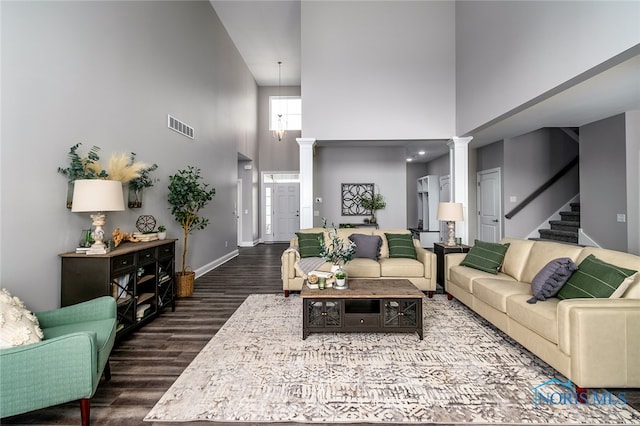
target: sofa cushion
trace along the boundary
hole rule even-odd
[[[480,278],[475,280],[473,284],[473,295],[477,298],[501,312],[506,313],[507,305],[507,300],[510,296],[518,294],[530,295],[530,284],[499,279],[493,278]]]
[[[379,278],[381,275],[381,268],[379,262],[375,260],[366,258],[354,258],[344,266],[348,277],[353,278]]]
[[[380,236],[374,235],[356,234],[352,234],[347,238],[355,243],[356,247],[355,258],[367,258],[377,260],[380,258],[380,249],[382,244],[382,240]]]
[[[547,264],[554,259],[562,257],[568,257],[578,264],[577,259],[582,250],[582,247],[561,243],[546,241],[535,241],[528,258],[520,280],[521,282],[531,283],[539,271]]]
[[[474,246],[470,249],[465,258],[461,263],[461,265],[470,267],[476,269],[494,274],[497,274],[499,269],[503,262],[506,253],[510,243],[504,244],[485,242],[479,240],[475,240]]]
[[[580,264],[577,271],[572,276],[558,294],[558,299],[589,298],[608,298],[621,286],[627,287],[635,278],[637,271],[620,267],[603,261],[592,255],[588,255]],[[620,295],[626,288],[619,292]]]
[[[505,274],[501,273],[494,275],[483,271],[459,265],[450,267],[449,272],[449,280],[461,288],[470,293],[473,293],[473,281],[480,278],[491,278],[504,280],[513,283],[517,281]]]
[[[558,333],[557,310],[559,299],[555,298],[548,299],[544,303],[540,303],[533,306],[527,303],[528,295],[512,295],[507,300],[507,315],[513,320],[548,340],[554,343],[558,344]]]
[[[389,258],[402,258],[417,259],[416,251],[414,246],[412,234],[397,234],[385,233],[385,234],[389,248]]]
[[[502,244],[509,243],[509,248],[505,255],[502,270],[505,273],[520,281],[531,250],[535,242],[531,240],[516,239],[514,238],[504,238],[501,242]]]
[[[23,301],[16,297],[11,295],[9,291],[4,288],[0,290],[0,349],[31,344],[40,342],[44,336],[39,324],[38,318],[30,311],[26,307]]]
[[[389,248],[386,236],[386,233],[397,234],[407,234],[411,235],[411,231],[404,229],[389,229],[381,230],[373,229],[371,233],[373,235],[379,235],[382,240],[382,244],[380,252],[380,258],[389,258]]]
[[[417,260],[405,258],[384,258],[379,260],[381,275],[383,277],[424,277],[424,264]]]
[[[304,258],[307,257],[321,257],[320,253],[322,248],[322,241],[324,241],[323,233],[309,233],[297,232],[298,242],[300,257]]]
[[[539,300],[543,301],[556,295],[571,276],[578,268],[576,264],[569,258],[564,257],[552,260],[535,276],[531,284],[531,289],[534,296],[527,301],[531,304],[535,304]]]

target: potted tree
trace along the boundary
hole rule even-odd
[[[190,296],[193,292],[195,273],[187,268],[188,237],[193,231],[204,229],[209,223],[209,219],[199,216],[199,211],[214,197],[216,190],[202,181],[199,168],[190,166],[186,169],[179,170],[175,175],[169,176],[168,199],[170,206],[170,211],[174,218],[182,228],[184,236],[181,271],[176,274],[177,292],[178,297]]]
[[[381,194],[378,193],[370,196],[368,195],[361,197],[361,205],[363,209],[371,211],[371,218],[369,219],[369,223],[377,223],[376,215],[376,211],[386,208],[386,202]]]

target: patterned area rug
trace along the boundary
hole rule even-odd
[[[302,341],[302,300],[297,296],[285,298],[281,295],[251,295],[206,346],[148,414],[144,421],[292,422],[519,423],[567,424],[640,424],[640,414],[611,394],[598,396],[596,403],[573,405],[570,400],[561,401],[568,389],[558,384],[555,371],[458,302],[439,296],[424,301],[424,340],[420,341],[416,334],[389,334],[385,333],[313,334]],[[548,400],[535,400],[535,388],[549,381],[543,388]]]

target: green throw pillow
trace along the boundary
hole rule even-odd
[[[296,233],[298,240],[298,245],[301,258],[314,257],[321,257],[322,241],[323,243],[324,238],[322,233]]]
[[[484,271],[493,274],[497,274],[499,269],[503,262],[509,243],[503,244],[486,242],[475,240],[474,246],[470,249],[465,258],[461,263],[461,265]]]
[[[589,298],[609,298],[628,278],[633,276],[638,271],[623,268],[604,262],[591,254],[584,259],[578,266],[578,270],[574,272],[570,278],[557,295],[558,299]]]
[[[389,248],[389,258],[404,258],[417,259],[416,251],[413,243],[413,239],[411,234],[391,234],[385,233]]]

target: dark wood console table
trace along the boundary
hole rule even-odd
[[[445,267],[445,255],[451,253],[466,253],[470,250],[471,246],[463,245],[456,245],[450,246],[444,243],[434,243],[434,252],[437,258],[437,272],[436,283],[438,291],[441,287],[443,293],[447,293],[448,298],[451,299],[451,295],[446,292]]]
[[[348,281],[349,289],[339,290],[328,288],[323,290],[311,289],[304,285],[300,294],[303,300],[303,340],[312,332],[417,332],[421,340],[423,339],[422,304],[425,295],[409,281],[404,279],[354,279]]]

